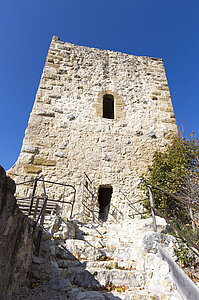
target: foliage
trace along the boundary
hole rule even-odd
[[[106,264],[105,269],[110,270],[112,269],[112,267],[107,265]]]
[[[97,260],[100,261],[109,261],[114,259],[109,257],[108,257],[105,255],[101,255],[100,258],[99,256]]]
[[[171,142],[167,147],[165,152],[158,151],[154,153],[152,164],[147,171],[142,177],[142,183],[141,188],[147,192],[148,188],[148,184],[152,184],[165,190],[183,199],[188,202],[197,203],[199,202],[199,136],[194,132],[189,135],[188,138],[179,135],[173,136]],[[190,220],[189,207],[177,200],[172,198],[171,196],[165,195],[165,202],[168,209],[168,217],[177,225],[179,229],[183,228],[185,224],[189,224],[191,219]],[[162,196],[162,192],[154,189],[152,189],[153,194],[154,206],[157,208],[162,209],[164,205]],[[151,207],[149,201],[146,201],[144,205],[147,208]]]
[[[194,254],[186,244],[186,243],[179,240],[178,242],[178,246],[175,250],[175,253],[178,259],[180,266],[183,267],[193,265],[195,264],[195,256]]]

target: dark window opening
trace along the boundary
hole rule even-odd
[[[110,207],[110,203],[113,190],[114,189],[110,186],[107,186],[103,187],[99,187],[98,195],[99,209],[99,219],[104,222],[106,222],[108,218],[108,215]]]
[[[103,118],[114,119],[114,97],[111,95],[107,94],[103,96]]]

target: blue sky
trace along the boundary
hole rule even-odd
[[[0,56],[1,60],[0,73],[1,94],[0,99],[1,124],[0,129],[0,163],[5,169],[9,169],[16,161],[20,151],[23,138],[36,93],[50,42],[53,35],[59,36],[61,40],[81,45],[124,52],[135,55],[162,57],[164,61],[176,117],[178,124],[184,123],[186,133],[199,128],[199,120],[198,116],[199,106],[199,1],[171,0],[164,1],[158,0],[58,0],[17,0],[0,1]]]

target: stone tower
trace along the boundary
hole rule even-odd
[[[116,218],[125,218],[130,214],[127,198],[132,202],[136,199],[138,193],[137,184],[140,176],[146,169],[152,158],[153,152],[164,148],[173,132],[177,132],[177,128],[164,67],[162,59],[129,55],[122,53],[79,46],[65,42],[60,41],[58,37],[53,37],[48,54],[33,108],[31,114],[19,158],[11,170],[13,173],[20,174],[27,178],[43,174],[45,179],[58,182],[64,182],[73,184],[77,190],[74,211],[74,217],[83,218],[85,208],[82,202],[82,189],[84,171],[92,181],[92,185],[95,190],[95,198],[92,203],[101,220],[105,221],[117,214]]]

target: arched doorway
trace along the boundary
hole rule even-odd
[[[112,186],[108,185],[104,185],[106,186],[100,186],[98,191],[98,195],[99,211],[99,220],[106,222],[108,218],[108,215],[110,207],[110,203],[113,190]]]

